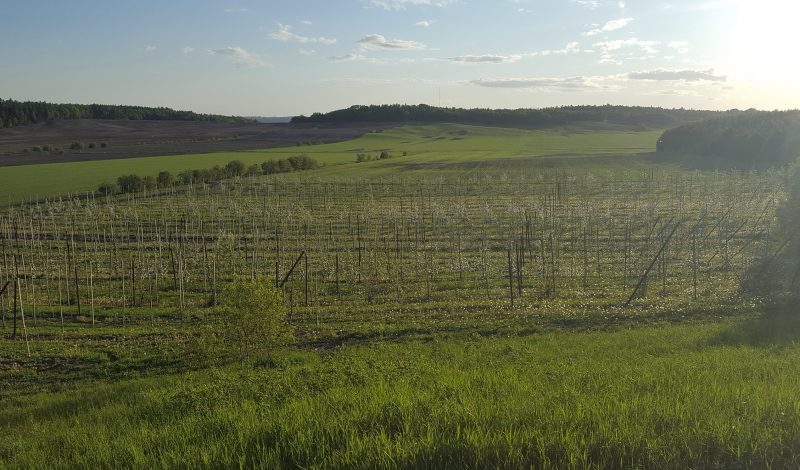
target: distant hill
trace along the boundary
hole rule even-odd
[[[226,116],[207,114],[200,114],[189,111],[178,111],[164,107],[154,108],[150,107],[90,104],[59,104],[44,102],[24,102],[0,99],[0,128],[6,128],[26,125],[53,120],[92,119],[119,120],[158,120],[181,121],[229,122],[238,123],[249,122],[246,118],[231,116]]]
[[[531,128],[550,127],[584,123],[604,123],[646,128],[665,128],[718,115],[720,112],[648,107],[633,107],[608,105],[600,106],[570,106],[535,109],[470,109],[434,107],[422,104],[418,105],[394,105],[384,105],[356,106],[327,113],[315,113],[310,116],[299,116],[292,118],[291,123],[360,123],[369,122],[382,123],[405,122],[441,122]]]
[[[764,169],[788,164],[800,157],[800,110],[770,112],[749,110],[747,111],[732,111],[720,116],[676,127],[665,132],[657,143],[658,158],[665,161],[672,161],[691,167],[707,169]]]
[[[253,121],[261,123],[273,124],[288,123],[291,121],[292,117],[288,116],[283,117],[279,116],[268,117],[262,116],[247,116],[246,118]]]

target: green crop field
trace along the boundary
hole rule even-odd
[[[407,126],[368,134],[356,140],[333,144],[293,147],[260,151],[228,152],[201,154],[18,166],[0,168],[0,203],[11,204],[61,195],[81,193],[95,190],[100,183],[115,181],[120,175],[133,174],[154,176],[164,170],[176,173],[183,170],[208,168],[237,159],[248,165],[272,159],[305,154],[317,159],[320,163],[337,167],[328,170],[332,173],[363,171],[368,165],[370,172],[392,172],[394,168],[384,162],[366,164],[357,169],[352,165],[338,167],[342,164],[355,162],[357,153],[373,154],[376,158],[382,151],[388,151],[397,156],[407,153],[403,164],[439,162],[477,161],[498,158],[533,157],[553,155],[620,155],[653,152],[659,132],[604,132],[530,131],[458,125],[428,125],[424,126]]]
[[[319,169],[230,179],[113,196],[64,197],[7,207],[0,214],[0,311],[0,434],[0,466],[11,468],[128,468],[132,467],[273,468],[792,468],[800,465],[799,322],[793,305],[777,305],[741,292],[740,286],[754,266],[782,249],[776,216],[785,195],[786,172],[700,172],[650,162],[658,133],[527,131],[453,125],[397,127],[338,144],[258,151],[45,166],[56,182],[66,167],[88,168],[81,187],[50,185],[43,166],[0,168],[3,182],[32,177],[21,196],[3,186],[9,201],[90,189],[103,179],[132,172],[142,175],[225,163],[235,158],[249,164],[303,153],[326,165]],[[240,294],[253,279],[268,293]],[[246,312],[247,301],[272,308]],[[356,163],[359,152],[373,159]]]

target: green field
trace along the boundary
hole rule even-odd
[[[659,132],[596,132],[532,131],[490,128],[461,125],[429,125],[425,126],[406,126],[368,134],[356,140],[333,144],[283,148],[255,151],[200,154],[21,166],[0,168],[0,203],[10,204],[62,195],[94,191],[101,182],[114,182],[118,176],[129,174],[156,176],[163,169],[175,173],[188,169],[210,168],[237,159],[249,165],[269,160],[304,154],[334,168],[328,168],[326,174],[368,172],[386,174],[394,171],[399,161],[366,163],[357,168],[353,165],[338,166],[355,162],[357,153],[367,153],[377,157],[384,149],[399,158],[404,151],[408,155],[402,158],[402,165],[437,162],[457,162],[555,155],[627,155],[654,151]]]
[[[739,287],[747,272],[780,247],[775,213],[784,195],[785,172],[695,172],[648,161],[658,133],[523,131],[436,124],[395,128],[338,144],[274,150],[91,163],[98,171],[129,172],[117,166],[142,161],[199,167],[238,158],[248,163],[304,153],[327,165],[317,170],[234,179],[146,194],[60,200],[10,207],[0,213],[0,285],[19,279],[0,299],[0,468],[796,468],[800,463],[800,324],[795,307],[745,295]],[[230,332],[240,326],[238,313],[217,302],[217,293],[234,281],[267,275],[282,279],[288,317],[282,321],[294,340],[274,352],[257,343],[246,360]],[[393,153],[390,159],[355,164],[355,153]],[[38,167],[0,168],[0,173],[31,171]],[[40,177],[29,191],[48,191]]]

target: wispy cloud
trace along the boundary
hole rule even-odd
[[[588,90],[604,88],[602,85],[596,83],[590,77],[576,77],[555,78],[547,77],[486,79],[474,80],[469,83],[483,87],[496,88],[519,89],[553,89],[565,91],[573,91]]]
[[[420,27],[426,27],[426,28],[431,26],[436,22],[433,20],[422,20],[415,23],[415,26]]]
[[[426,49],[426,45],[416,41],[395,39],[388,39],[381,35],[377,34],[371,34],[357,41],[361,46],[368,49],[379,49],[402,50],[417,50]]]
[[[365,57],[361,54],[357,53],[350,53],[346,54],[337,56],[330,56],[328,59],[332,61],[346,61],[362,59]]]
[[[243,48],[230,46],[225,48],[211,49],[207,51],[213,55],[229,57],[237,66],[262,67],[268,65],[266,61],[258,55],[247,51]]]
[[[367,5],[369,6],[382,8],[388,10],[401,10],[411,6],[428,6],[445,7],[458,1],[459,0],[364,0]]]
[[[145,52],[153,52],[157,50],[157,46],[153,45],[146,45],[144,48]]]
[[[714,74],[714,69],[704,70],[671,70],[657,69],[657,70],[634,72],[628,73],[628,78],[632,80],[667,81],[701,81],[724,82],[728,79],[726,76]]]
[[[661,43],[657,41],[645,41],[634,37],[623,40],[613,40],[594,43],[592,46],[600,50],[601,56],[600,63],[615,64],[619,65],[624,60],[638,57],[641,58],[641,54],[653,55],[659,52],[655,47]]]
[[[181,50],[182,55],[187,56],[191,55],[195,52],[195,48],[194,48],[190,46],[185,46],[187,47],[183,47]]]
[[[522,55],[502,55],[487,54],[483,55],[466,55],[449,58],[450,61],[465,64],[498,64],[515,62],[521,59]]]
[[[667,44],[667,46],[675,50],[679,53],[684,54],[689,52],[689,43],[685,41],[672,41]]]
[[[593,10],[608,5],[616,5],[618,8],[623,9],[627,7],[625,1],[615,0],[571,0],[571,2]]]
[[[334,38],[316,37],[318,38],[302,36],[291,32],[291,26],[289,25],[279,24],[279,29],[270,33],[269,32],[269,37],[275,40],[285,42],[290,41],[294,41],[306,44],[311,43],[316,43],[328,45],[334,44],[338,41]]]
[[[602,25],[603,26],[598,25],[595,28],[583,33],[586,36],[592,36],[621,29],[627,26],[631,22],[633,21],[633,18],[618,18],[620,19],[611,20]]]
[[[248,12],[251,10],[249,8],[243,7],[228,7],[230,8],[225,8],[223,11],[226,13],[243,13]]]
[[[565,47],[561,49],[551,50],[545,50],[534,52],[526,55],[533,56],[546,56],[553,55],[572,54],[581,52],[580,45],[578,42],[569,42]]]

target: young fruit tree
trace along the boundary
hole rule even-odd
[[[225,287],[222,293],[222,304],[229,312],[229,322],[223,335],[227,343],[236,348],[238,359],[243,363],[253,363],[266,355],[267,363],[271,363],[273,354],[280,347],[291,343],[293,339],[293,332],[287,322],[287,309],[282,291],[274,286],[274,281],[265,277],[258,276],[253,279],[237,277]]]

